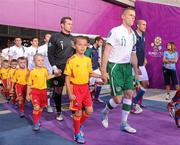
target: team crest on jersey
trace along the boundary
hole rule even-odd
[[[17,55],[17,52],[15,51],[14,50],[13,55]]]
[[[123,91],[122,90],[122,88],[120,87],[116,87],[116,91],[119,92]]]
[[[153,57],[162,57],[163,56],[162,45],[162,38],[160,36],[156,36],[151,44],[152,51],[149,51],[148,54]]]
[[[34,99],[34,102],[38,102],[37,99]]]
[[[22,96],[22,94],[20,93],[18,93],[18,96]]]
[[[56,85],[58,85],[58,81],[57,80],[53,80],[53,84]]]

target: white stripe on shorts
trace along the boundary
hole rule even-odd
[[[116,96],[115,88],[114,87],[114,83],[112,75],[112,73],[114,69],[117,64],[116,64],[112,67],[111,72],[111,77],[112,89],[115,96]]]

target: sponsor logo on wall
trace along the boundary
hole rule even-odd
[[[162,57],[163,56],[162,45],[162,38],[160,36],[156,36],[151,44],[151,51],[148,52],[148,56],[149,55],[152,57]]]

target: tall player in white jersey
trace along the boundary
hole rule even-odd
[[[133,92],[134,86],[133,84],[132,65],[135,73],[135,79],[138,79],[138,73],[137,62],[136,51],[132,49],[136,43],[136,37],[131,27],[133,25],[135,18],[135,10],[132,8],[126,8],[123,12],[121,17],[122,19],[122,24],[119,26],[112,29],[109,34],[107,40],[103,56],[102,67],[101,72],[102,70],[102,76],[105,83],[107,82],[108,76],[110,80],[111,92],[112,98],[110,99],[101,113],[101,118],[102,124],[106,129],[108,126],[108,115],[109,111],[118,106],[121,102],[122,96],[125,96],[123,97],[122,106],[122,111],[121,122],[120,127],[122,131],[125,131],[129,133],[136,133],[136,129],[132,128],[127,122],[131,107]],[[107,75],[107,71],[108,69],[108,73]]]

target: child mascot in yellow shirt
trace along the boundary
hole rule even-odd
[[[8,88],[9,90],[8,85],[8,76],[9,68],[9,64],[8,60],[3,60],[2,64],[2,68],[0,70],[0,78],[2,82],[3,88],[3,92],[5,97],[8,102],[10,101],[9,93]]]
[[[18,65],[19,69],[18,67],[15,72],[13,77],[12,78],[12,82],[11,91],[9,92],[14,92],[14,88],[15,90],[16,96],[17,96],[16,100],[18,101],[19,107],[19,113],[21,118],[25,117],[24,116],[25,108],[24,109],[25,104],[26,94],[27,86],[27,82],[29,74],[29,71],[27,67],[27,59],[24,57],[19,57],[18,60]]]
[[[35,57],[34,58],[35,68],[34,69],[30,71],[30,74],[28,79],[27,96],[26,95],[27,100],[32,102],[33,106],[33,123],[34,121],[33,129],[34,131],[38,131],[39,130],[41,125],[40,123],[40,119],[42,112],[45,106],[46,108],[47,106],[47,84],[46,82],[47,80],[52,78],[56,76],[52,75],[49,75],[48,72],[47,68],[44,67],[44,56],[41,54],[37,54],[33,56]],[[59,73],[58,76],[60,75]]]
[[[83,130],[83,124],[87,119],[89,116],[93,111],[92,101],[89,89],[89,84],[88,86],[89,81],[89,77],[96,77],[100,78],[101,76],[97,74],[93,73],[91,59],[83,54],[86,50],[88,45],[87,37],[81,36],[77,36],[74,41],[74,45],[76,50],[76,54],[75,54],[68,60],[64,73],[66,76],[65,80],[70,101],[70,109],[75,112],[73,116],[74,137],[74,140],[78,143],[82,144],[85,143],[84,135]],[[82,111],[82,108],[84,108],[84,111]]]

